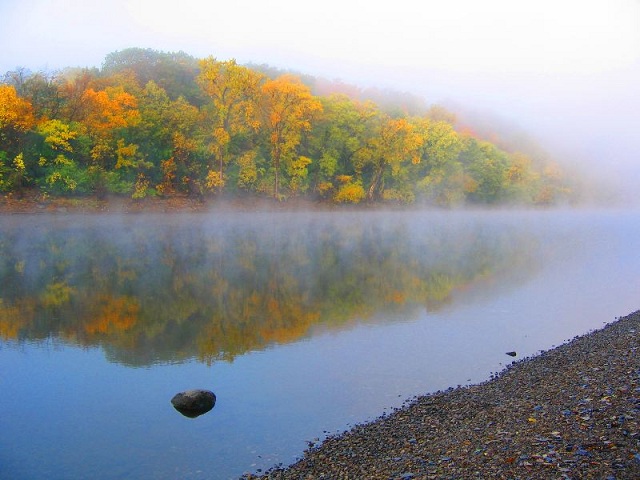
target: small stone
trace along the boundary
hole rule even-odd
[[[171,400],[171,402],[175,409],[187,417],[194,418],[210,411],[214,406],[217,398],[213,392],[206,390],[195,390],[190,390],[176,394]]]

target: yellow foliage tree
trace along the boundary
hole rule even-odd
[[[415,130],[413,125],[403,118],[397,119],[383,116],[375,135],[370,138],[365,147],[358,151],[354,159],[359,171],[368,166],[372,168],[372,177],[367,192],[367,199],[373,200],[381,197],[384,189],[383,175],[390,168],[392,174],[397,174],[404,162],[409,161],[413,163],[419,163],[419,148],[424,140]]]
[[[311,94],[310,89],[300,81],[298,77],[286,74],[265,83],[262,88],[262,113],[263,125],[268,135],[272,163],[275,177],[274,184],[274,198],[280,198],[280,169],[283,161],[290,162],[296,160],[296,150],[301,141],[303,132],[311,130],[311,120],[322,111],[322,103]]]
[[[38,127],[39,133],[45,137],[44,141],[54,151],[66,152],[73,153],[73,148],[70,142],[77,138],[78,132],[68,124],[56,119],[53,119],[42,122]]]
[[[366,193],[361,183],[359,182],[350,182],[341,186],[338,191],[334,197],[334,201],[341,203],[351,203],[356,204],[360,202],[366,198]]]
[[[238,65],[235,60],[219,61],[212,57],[199,61],[200,71],[197,80],[201,88],[212,100],[214,110],[210,149],[218,166],[218,171],[214,181],[211,169],[210,171],[211,181],[207,180],[208,188],[221,188],[224,184],[224,168],[229,160],[229,145],[233,136],[241,132],[258,128],[259,124],[256,113],[261,83],[264,77],[254,70]]]

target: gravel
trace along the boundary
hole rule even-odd
[[[306,451],[302,459],[287,468],[275,468],[259,477],[248,473],[244,479],[623,479],[640,479],[640,368],[639,351],[640,311],[551,350],[516,362],[487,382],[419,397],[397,410],[370,423],[357,426],[345,433],[328,438],[321,444]]]

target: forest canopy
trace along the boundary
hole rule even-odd
[[[183,52],[169,53],[148,49],[132,48],[108,54],[101,68],[69,69],[59,72],[30,72],[21,68],[5,73],[0,84],[0,192],[18,196],[31,189],[45,196],[93,196],[122,195],[137,199],[148,197],[262,196],[285,200],[296,196],[333,203],[390,202],[452,206],[466,204],[505,204],[544,205],[571,201],[575,195],[570,178],[556,162],[543,155],[514,149],[482,137],[466,126],[459,125],[454,114],[437,105],[428,106],[406,101],[404,96],[366,95],[357,87],[282,71],[263,65],[240,66],[235,60],[197,59]]]

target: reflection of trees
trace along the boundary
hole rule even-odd
[[[320,324],[330,328],[387,311],[410,313],[419,307],[434,310],[453,300],[455,291],[528,265],[534,250],[533,240],[506,230],[490,232],[473,227],[422,226],[381,218],[375,218],[314,217],[306,219],[277,216],[242,218],[173,217],[125,222],[114,217],[70,218],[87,224],[41,225],[11,224],[0,233],[0,335],[4,339],[42,339],[54,335],[82,345],[102,345],[113,360],[136,364],[196,357],[204,361],[226,360],[273,343],[286,343],[305,337],[313,326]]]

